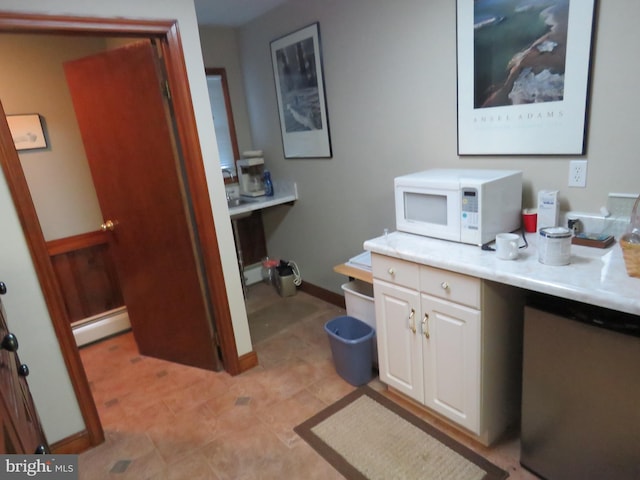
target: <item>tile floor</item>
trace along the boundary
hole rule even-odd
[[[91,386],[106,436],[105,443],[78,456],[81,480],[118,479],[190,479],[234,480],[247,479],[339,479],[343,478],[292,431],[293,427],[354,389],[335,373],[327,336],[323,328],[325,322],[345,311],[298,291],[296,301],[305,300],[314,306],[307,315],[254,346],[259,358],[259,366],[236,377],[175,364],[139,355],[131,332],[82,348],[81,355]],[[485,456],[510,473],[510,479],[532,480],[538,478],[518,466],[518,438],[507,439],[489,450],[420,411],[419,415]],[[274,302],[283,302],[271,288],[261,284],[250,287],[247,308],[250,314]],[[374,378],[370,385],[380,391],[385,391],[384,385]]]

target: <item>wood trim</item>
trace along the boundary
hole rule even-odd
[[[307,282],[303,282],[298,288],[303,292],[327,302],[332,304],[340,308],[346,308],[345,299],[343,295],[336,293],[315,285],[311,284]]]
[[[85,248],[109,243],[109,237],[106,232],[98,231],[87,233],[59,239],[46,242],[46,246],[50,256],[53,256],[62,254]]]
[[[257,354],[254,350],[248,353],[241,356],[239,360],[240,367],[240,371],[243,372],[249,370],[253,368],[259,364]]]
[[[93,446],[91,442],[90,435],[86,429],[82,431],[58,441],[50,446],[51,452],[53,454],[77,454],[87,450]]]
[[[82,36],[119,36],[142,37],[142,38],[164,36],[169,29],[175,24],[175,20],[151,20],[119,18],[97,18],[74,16],[52,16],[37,14],[10,12],[0,12],[0,33],[69,34],[76,34]]]
[[[34,266],[62,353],[86,427],[90,435],[92,446],[104,442],[104,434],[88,382],[72,332],[61,292],[49,256],[36,212],[11,134],[6,123],[2,122],[0,126],[0,162],[24,233]],[[0,20],[0,30],[3,25]]]
[[[174,97],[174,104],[179,136],[187,169],[187,181],[191,192],[207,276],[212,293],[216,325],[218,329],[225,368],[232,376],[242,372],[237,352],[215,229],[190,93],[180,37],[176,21],[140,20],[38,15],[12,12],[0,12],[0,33],[66,34],[161,38],[170,87]],[[64,307],[62,294],[58,286],[41,229],[22,169],[9,130],[4,128],[0,133],[0,162],[15,205],[53,325],[87,431],[90,445],[94,446],[104,441],[104,434],[88,382]]]
[[[165,60],[168,78],[173,101],[176,125],[181,144],[185,165],[186,179],[191,196],[199,241],[202,248],[202,254],[212,301],[217,331],[225,369],[230,375],[238,375],[241,371],[226,289],[221,288],[225,283],[215,227],[197,129],[190,91],[187,81],[187,75],[177,23],[173,23],[162,43],[163,56]]]
[[[337,273],[353,278],[361,280],[371,284],[373,283],[373,276],[371,271],[364,270],[344,263],[334,266],[333,270]]]
[[[229,126],[229,131],[235,163],[240,157],[237,139],[235,124],[230,97],[229,86],[227,79],[225,68],[215,67],[205,68],[205,75],[217,75],[221,77],[221,82],[224,95],[224,99],[227,116],[227,122]],[[235,183],[230,179],[224,178],[225,183]],[[236,177],[238,177],[238,172],[237,165],[235,165],[236,173]]]

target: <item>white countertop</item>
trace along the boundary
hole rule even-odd
[[[619,311],[640,315],[640,278],[628,277],[621,249],[617,243],[606,249],[572,245],[570,264],[565,266],[549,266],[539,262],[536,246],[537,234],[527,234],[528,248],[520,249],[518,260],[501,260],[496,257],[495,252],[483,250],[479,247],[399,232],[392,233],[364,242],[365,250],[435,267],[449,270],[530,290],[609,308]]]
[[[229,213],[231,217],[235,217],[239,215],[285,203],[297,201],[298,197],[297,184],[294,182],[283,181],[278,183],[274,182],[274,196],[242,197],[246,202],[239,205],[229,208]]]

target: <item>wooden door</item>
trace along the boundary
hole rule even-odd
[[[17,338],[9,332],[4,315],[2,303],[0,299],[0,339],[2,343],[0,350],[0,436],[0,453],[14,454],[19,453],[29,454],[50,452],[29,388],[26,378],[29,374],[29,369],[27,365],[21,363],[18,355],[19,343]],[[0,296],[6,292],[6,286],[0,281]]]
[[[220,369],[210,311],[206,298],[205,278],[199,258],[185,184],[181,181],[179,158],[161,85],[154,49],[149,41],[143,41],[89,57],[65,63],[64,68],[101,209],[105,219],[113,222],[111,242],[123,293],[136,341],[142,354],[184,364],[210,369]]]

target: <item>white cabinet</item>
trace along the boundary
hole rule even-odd
[[[422,358],[422,340],[419,332],[421,315],[420,304],[420,295],[416,287],[419,281],[419,265],[379,255],[372,255],[372,269],[374,289],[374,299],[376,314],[376,334],[378,345],[379,374],[381,380],[406,395],[421,403],[424,403],[424,396]]]
[[[479,433],[480,368],[481,362],[481,315],[479,310],[464,307],[448,301],[421,294],[421,304],[424,326],[422,333],[425,397],[424,404],[443,415],[475,433]]]
[[[376,331],[378,346],[378,364],[380,379],[397,390],[419,402],[424,404],[424,394],[422,366],[422,342],[417,323],[420,315],[420,296],[417,291],[394,285],[374,279],[374,293],[376,313]]]
[[[374,253],[372,260],[377,329],[380,379],[390,387],[407,396],[474,434],[484,443],[489,444],[516,419],[519,408],[522,313],[523,305],[521,293],[518,289],[468,276]]]

